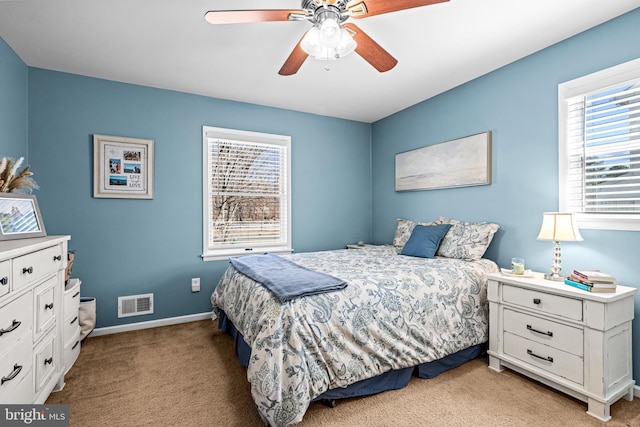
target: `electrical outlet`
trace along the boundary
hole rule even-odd
[[[200,290],[200,278],[192,278],[191,283],[191,288],[192,292],[199,292]]]

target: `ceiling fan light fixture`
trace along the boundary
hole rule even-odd
[[[326,46],[321,40],[321,31],[317,26],[313,26],[307,33],[302,40],[300,46],[307,54],[321,60],[334,60],[346,56],[354,51],[357,45],[355,41],[349,32],[343,28],[339,27],[338,36],[336,42],[332,45]]]

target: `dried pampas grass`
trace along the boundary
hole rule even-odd
[[[0,161],[0,192],[15,192],[30,193],[39,187],[32,177],[33,173],[29,170],[29,166],[27,166],[19,172],[18,171],[24,160],[22,156],[19,160],[14,162],[14,159],[10,158],[2,158]]]

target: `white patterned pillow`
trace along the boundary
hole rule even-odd
[[[431,225],[437,225],[441,223],[440,221],[437,221],[425,223],[421,223],[401,218],[397,218],[397,226],[393,241],[393,245],[395,248],[397,253],[401,252],[406,243],[409,239],[416,225],[430,226]]]
[[[440,223],[451,224],[452,226],[442,240],[436,255],[443,257],[470,260],[477,260],[482,258],[492,240],[494,235],[500,226],[496,224],[486,222],[474,223],[455,220],[444,217],[439,218]]]

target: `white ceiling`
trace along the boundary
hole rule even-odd
[[[355,23],[398,60],[398,66],[385,73],[379,73],[356,54],[330,62],[308,58],[295,76],[278,76],[278,71],[300,38],[311,27],[308,22],[272,22],[213,26],[204,20],[205,11],[232,9],[300,9],[300,0],[0,0],[0,35],[27,65],[88,76],[366,122],[373,122],[505,65],[640,6],[640,0],[458,0],[350,21]]]

